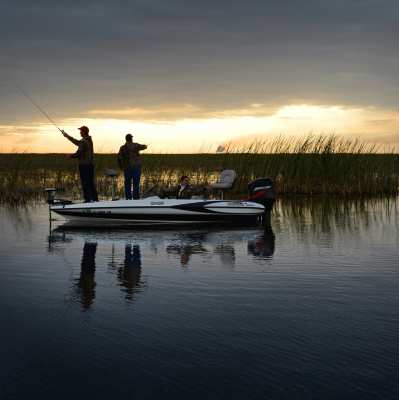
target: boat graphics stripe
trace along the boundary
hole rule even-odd
[[[180,205],[172,206],[172,208],[188,211],[200,212],[213,213],[218,213],[218,211],[213,210],[213,209],[218,208],[222,210],[224,209],[228,209],[232,208],[237,209],[247,209],[245,210],[252,209],[260,211],[263,210],[257,207],[253,207],[241,206],[239,204],[230,206],[217,206],[218,202],[212,201],[209,201],[205,202],[191,203]],[[206,206],[210,206],[210,204],[212,209],[211,209]]]
[[[132,221],[166,221],[170,220],[181,221],[191,221],[195,222],[204,221],[221,221],[229,223],[230,222],[244,222],[257,221],[258,215],[227,214],[223,214],[210,212],[211,213],[206,212],[194,214],[171,215],[169,214],[156,214],[154,213],[145,215],[143,214],[121,213],[109,212],[96,212],[92,211],[88,212],[81,212],[73,210],[64,209],[54,210],[54,211],[59,214],[67,217],[70,216],[75,218],[78,217],[94,219],[99,218],[104,219],[108,219]]]
[[[177,209],[189,211],[212,213],[218,212],[207,208],[206,206],[213,204],[217,204],[217,201],[209,201],[207,202],[190,203],[181,205],[159,206],[132,205],[126,206],[105,206],[83,207],[70,207],[60,206],[52,207],[51,210],[56,212],[60,211],[69,210],[77,211],[81,210],[85,211],[90,210],[93,212],[95,210],[110,209],[114,210],[121,209],[154,209],[154,211],[157,209]],[[241,206],[239,204],[235,205],[229,206],[224,206],[212,205],[211,209],[241,209],[263,211],[260,207],[245,206]]]

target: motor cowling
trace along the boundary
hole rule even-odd
[[[264,205],[266,213],[272,210],[274,203],[276,199],[276,194],[275,185],[273,181],[269,178],[259,178],[253,181],[248,184],[249,196],[248,201],[255,202]]]

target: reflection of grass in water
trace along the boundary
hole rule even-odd
[[[388,224],[392,219],[396,221],[399,217],[399,202],[397,196],[380,198],[344,198],[320,196],[316,197],[304,197],[283,199],[277,200],[273,213],[273,227],[277,229],[284,221],[292,221],[293,225],[292,229],[297,230],[310,231],[314,233],[319,237],[322,235],[330,235],[337,231],[345,232],[358,233],[362,230],[367,230],[371,227],[382,226]]]
[[[258,177],[268,176],[275,180],[279,194],[304,194],[308,195],[319,194],[350,196],[392,195],[398,193],[399,154],[380,154],[375,147],[358,141],[345,140],[335,136],[308,136],[295,140],[279,138],[269,141],[254,143],[245,148],[228,147],[223,154],[142,154],[143,169],[142,182],[144,190],[156,184],[165,185],[175,184],[180,176],[187,173],[192,179],[193,183],[213,182],[221,168],[231,168],[237,170],[238,178],[232,196],[245,193],[249,181]],[[2,154],[0,158],[0,196],[3,201],[17,202],[41,197],[41,192],[44,187],[53,186],[64,189],[75,198],[80,196],[80,185],[76,163],[65,156],[60,154],[33,155],[27,154]],[[95,156],[98,190],[104,196],[110,196],[110,181],[102,174],[106,168],[117,168],[115,154],[99,154]],[[122,176],[118,180],[118,193],[122,195]]]

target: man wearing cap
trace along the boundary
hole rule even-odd
[[[124,172],[125,194],[126,199],[139,199],[140,191],[141,163],[139,153],[141,150],[145,150],[148,146],[132,142],[134,137],[130,134],[125,135],[126,143],[120,147],[118,155],[118,162],[119,166]],[[133,197],[132,194],[132,182],[133,184]]]
[[[209,195],[210,189],[208,186],[200,185],[191,185],[189,177],[185,175],[181,176],[179,185],[168,188],[161,189],[159,196],[162,198],[190,199],[194,196],[201,196],[207,198]]]
[[[85,202],[98,201],[98,196],[94,180],[94,172],[93,155],[94,155],[92,138],[89,135],[89,129],[86,125],[79,128],[82,139],[80,140],[74,138],[69,135],[62,129],[62,135],[78,147],[77,151],[69,157],[78,159],[79,165],[80,178]]]

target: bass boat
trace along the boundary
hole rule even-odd
[[[85,226],[135,225],[182,224],[236,224],[244,226],[260,223],[271,210],[274,202],[274,189],[272,181],[266,178],[261,178],[249,184],[250,195],[248,199],[242,200],[208,199],[197,198],[185,199],[172,199],[153,196],[137,200],[112,200],[83,203],[75,203],[65,200],[55,199],[55,189],[47,189],[49,200],[50,213],[53,212],[63,217],[70,223]]]

